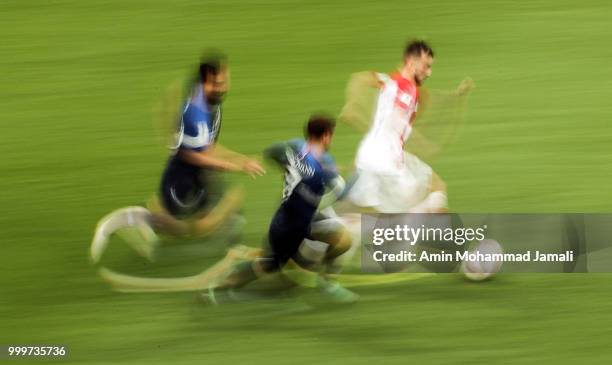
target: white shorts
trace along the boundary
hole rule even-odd
[[[357,179],[348,194],[348,199],[354,204],[361,207],[373,208],[382,213],[406,213],[411,208],[415,206],[426,198],[430,191],[433,171],[431,167],[414,155],[404,152],[404,163],[396,175],[385,175],[359,169],[357,171]]]

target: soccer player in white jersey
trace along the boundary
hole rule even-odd
[[[407,44],[404,53],[403,64],[399,72],[390,75],[370,72],[365,75],[367,83],[379,89],[373,120],[365,137],[360,144],[355,161],[357,172],[356,179],[348,195],[348,199],[359,207],[383,213],[404,213],[408,212],[429,213],[446,211],[447,199],[445,184],[431,168],[417,157],[404,151],[404,144],[411,133],[419,102],[419,88],[432,73],[434,53],[431,47],[424,41],[416,40]],[[350,123],[350,113],[344,113],[343,119]]]

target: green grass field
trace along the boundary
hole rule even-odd
[[[448,183],[451,207],[458,212],[612,212],[612,161],[610,109],[612,70],[609,66],[612,5],[605,1],[440,1],[426,2],[323,1],[301,2],[279,1],[3,1],[0,5],[1,54],[0,103],[0,224],[2,274],[0,278],[0,343],[57,343],[71,346],[70,361],[86,363],[279,363],[516,364],[603,364],[612,361],[612,276],[588,274],[503,275],[490,282],[475,285],[448,274],[408,282],[355,288],[363,300],[352,307],[308,309],[292,300],[266,300],[211,307],[197,306],[191,294],[116,294],[101,283],[87,259],[88,245],[97,219],[114,208],[141,203],[156,190],[166,153],[158,144],[151,120],[151,107],[170,81],[184,76],[206,46],[221,46],[230,55],[233,88],[226,103],[221,142],[243,153],[257,154],[270,143],[300,135],[301,125],[310,112],[324,109],[336,114],[342,106],[345,85],[351,73],[364,70],[391,71],[397,63],[405,40],[414,36],[429,39],[437,52],[434,73],[428,84],[432,89],[452,89],[467,75],[476,82],[461,134],[436,162],[435,168]],[[231,178],[247,187],[245,241],[258,245],[280,195],[279,173],[273,171],[256,182],[241,176]],[[338,127],[333,153],[341,164],[350,165],[360,135],[345,126]]]

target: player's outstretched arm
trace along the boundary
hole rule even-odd
[[[171,148],[172,149],[176,148],[177,138],[177,129],[180,125],[179,121],[181,116],[179,112],[183,109],[181,106],[184,102],[186,96],[184,81],[178,79],[170,83],[159,98],[154,104],[152,108],[152,119],[154,128],[160,145],[165,149]]]
[[[179,152],[180,157],[187,163],[197,166],[236,172],[243,172],[253,177],[260,176],[266,173],[261,165],[255,160],[246,158],[244,159],[239,159],[223,158],[222,152],[220,157],[215,148],[204,151],[198,151],[182,149]]]
[[[246,173],[253,177],[260,176],[266,172],[258,160],[234,151],[218,143],[214,147],[215,155],[224,159],[232,161],[242,167],[241,171]]]
[[[444,107],[448,108],[451,104],[465,102],[465,101],[475,86],[473,79],[469,77],[465,77],[454,90],[430,90],[425,88],[419,89],[420,94],[419,99],[419,108],[417,113],[417,117],[422,114],[431,107],[436,108]]]
[[[340,175],[336,175],[327,185],[327,191],[322,197],[319,205],[319,209],[323,209],[328,207],[334,204],[340,197],[344,195],[346,187],[346,182]]]
[[[263,154],[266,160],[270,161],[278,165],[278,167],[283,168],[288,163],[287,158],[286,151],[289,147],[286,142],[281,142],[273,144],[264,150]]]
[[[409,152],[417,156],[421,159],[425,161],[429,161],[435,158],[442,150],[441,145],[431,140],[421,133],[419,128],[414,128],[410,134],[409,141],[406,145],[405,149]]]
[[[245,163],[247,161],[252,159],[247,156],[232,150],[224,146],[217,142],[214,146],[214,151],[216,156],[222,158],[226,159],[231,160],[239,164]]]
[[[338,118],[340,120],[357,130],[361,132],[366,132],[370,126],[370,121],[374,103],[373,91],[380,88],[381,82],[376,73],[371,71],[365,71],[352,74],[347,85],[345,93],[345,104]]]

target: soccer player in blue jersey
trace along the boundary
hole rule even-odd
[[[327,151],[331,145],[335,124],[332,118],[321,115],[314,115],[309,120],[306,127],[306,140],[296,139],[274,145],[265,151],[266,156],[274,161],[285,170],[285,178],[282,202],[274,215],[268,231],[268,244],[261,256],[234,266],[229,274],[218,283],[217,288],[236,288],[245,285],[263,275],[279,271],[290,261],[301,268],[325,273],[335,270],[335,259],[350,248],[351,242],[350,236],[340,222],[321,213],[322,208],[332,203],[342,194],[345,184],[338,172],[333,160]],[[323,275],[317,277],[317,285],[334,299],[343,302],[350,302],[356,300],[357,296],[336,283],[330,282]]]
[[[175,142],[172,155],[169,159],[161,180],[159,195],[160,199],[149,204],[149,210],[142,207],[126,207],[113,212],[101,219],[97,226],[91,249],[91,255],[94,262],[99,260],[107,244],[109,236],[125,227],[138,227],[141,237],[125,236],[125,240],[145,256],[149,257],[152,252],[152,244],[157,242],[156,233],[161,232],[179,236],[202,236],[215,230],[236,213],[242,201],[242,190],[237,188],[227,190],[218,194],[224,196],[217,202],[213,202],[212,192],[219,189],[218,171],[242,172],[254,177],[262,175],[266,172],[258,161],[230,150],[217,143],[222,123],[222,103],[229,88],[229,68],[226,56],[218,51],[209,51],[200,62],[195,79],[190,85],[188,98],[181,110],[177,123]]]
[[[211,229],[230,210],[225,207],[210,212],[187,226],[181,220],[200,214],[210,203],[210,196],[215,172],[222,171],[242,172],[255,177],[261,175],[265,172],[263,168],[257,161],[222,147],[217,141],[221,129],[222,115],[222,103],[229,86],[229,70],[226,57],[219,53],[212,53],[205,56],[199,66],[197,77],[188,99],[183,108],[176,139],[176,151],[169,159],[161,180],[160,199],[165,215],[156,214],[156,222],[165,228],[176,229],[182,233],[200,235]],[[222,200],[220,204],[228,204]]]

